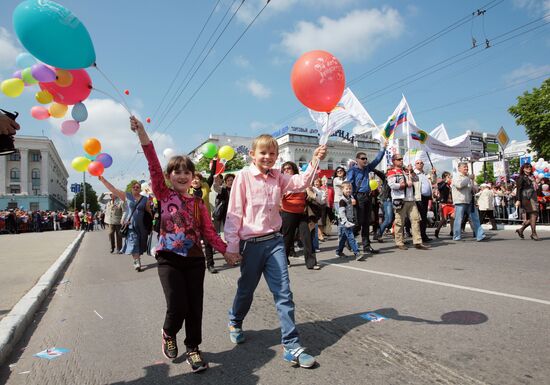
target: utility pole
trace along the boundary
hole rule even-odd
[[[86,194],[86,185],[85,178],[86,172],[83,172],[83,195],[84,213],[88,212],[87,211]]]

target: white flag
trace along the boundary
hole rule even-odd
[[[316,124],[321,134],[320,143],[325,145],[330,135],[339,129],[350,123],[355,122],[359,123],[364,129],[362,133],[370,131],[376,128],[376,124],[363,106],[350,89],[346,88],[340,101],[330,114],[309,110],[310,116]]]
[[[415,142],[415,146],[419,147],[427,152],[453,158],[466,157],[471,157],[472,153],[471,152],[469,135],[467,133],[451,140],[449,140],[445,143],[431,136],[431,135],[412,124],[410,124],[410,143]]]

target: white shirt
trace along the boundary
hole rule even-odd
[[[421,195],[424,196],[432,196],[432,186],[431,182],[428,177],[425,173],[417,169],[414,169],[414,171],[418,176],[419,180],[421,184]]]

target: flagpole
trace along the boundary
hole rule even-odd
[[[433,163],[429,154],[429,152],[426,152],[426,154],[427,156],[432,169],[434,168]]]
[[[316,158],[314,158],[312,162],[313,163],[314,171],[313,175],[315,175],[317,171],[318,167],[321,161]],[[327,112],[327,117],[326,128],[325,132],[328,132],[330,115],[330,112]],[[328,137],[327,139],[327,144],[328,142]]]

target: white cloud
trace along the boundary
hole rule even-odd
[[[259,18],[261,20],[266,20],[276,15],[287,11],[298,5],[309,7],[334,9],[335,8],[342,8],[360,2],[357,0],[272,0]],[[236,16],[239,21],[245,24],[249,24],[260,11],[266,3],[266,0],[249,0],[243,4]],[[240,4],[236,4],[235,8],[239,5]]]
[[[265,99],[270,97],[272,93],[270,89],[255,79],[250,79],[252,80],[241,81],[237,83],[257,98],[261,99]]]
[[[514,70],[510,73],[505,75],[504,79],[507,85],[511,85],[520,82],[524,81],[528,79],[550,73],[550,65],[543,65],[537,66],[531,63],[525,63],[520,67]]]
[[[481,125],[478,120],[472,119],[467,119],[467,120],[456,122],[456,126],[462,130],[460,131],[465,131],[467,130],[480,132],[484,131]]]
[[[550,10],[550,0],[513,0],[514,5],[518,8],[526,9],[529,13],[536,14],[547,14]]]
[[[339,19],[331,19],[325,16],[319,18],[318,23],[300,21],[293,32],[286,32],[282,34],[281,48],[290,55],[299,56],[305,52],[316,49],[322,49],[330,52],[340,59],[360,60],[369,56],[383,43],[387,43],[389,39],[394,39],[400,36],[404,30],[404,24],[402,18],[397,10],[390,8],[377,9],[355,10]]]
[[[81,123],[79,131],[73,137],[68,137],[62,134],[60,130],[62,122],[70,118],[70,110],[64,119],[56,119],[50,118],[49,122],[54,129],[51,132],[52,139],[70,175],[71,180],[81,180],[82,174],[72,169],[71,162],[74,157],[86,155],[81,145],[88,138],[93,137],[98,139],[102,145],[102,151],[111,155],[113,159],[113,165],[105,171],[105,177],[111,181],[116,187],[123,189],[131,179],[149,179],[144,154],[137,154],[141,149],[136,135],[130,130],[129,125],[128,113],[122,105],[110,99],[87,99],[84,103],[87,107],[89,116],[87,120]],[[170,135],[153,132],[148,133],[154,143],[160,160],[163,161],[162,152],[167,147],[174,148],[174,141]],[[86,175],[87,180],[99,193],[106,190],[96,178]]]
[[[235,57],[234,56],[233,63],[239,67],[244,68],[248,68],[250,67],[250,63],[248,59],[242,55],[239,55]]]
[[[13,69],[15,70],[15,61],[18,54],[23,51],[17,47],[16,41],[11,35],[4,27],[0,27],[0,70]]]

